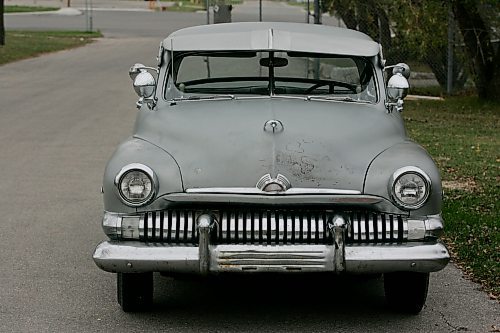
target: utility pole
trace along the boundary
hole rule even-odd
[[[259,0],[259,22],[262,22],[262,0]]]
[[[210,13],[209,11],[210,5],[209,1],[211,0],[206,0],[206,23],[207,25],[210,24]]]
[[[450,95],[453,90],[453,64],[454,58],[453,60],[454,53],[453,55],[454,39],[454,19],[452,11],[450,7],[448,18],[448,34],[447,67],[447,94]]]
[[[320,0],[314,0],[314,24],[321,24],[321,11]]]
[[[93,5],[92,0],[85,0],[85,7],[86,27],[86,32],[92,32],[93,30]]]
[[[320,0],[314,0],[314,24],[321,24],[321,11]],[[314,78],[317,80],[321,79],[320,78],[320,59],[316,57],[314,60]]]
[[[6,45],[5,44],[5,34],[4,15],[4,0],[0,0],[0,46]]]
[[[310,10],[310,0],[307,0],[307,4],[306,19],[306,23],[309,24],[310,22],[310,17],[311,13]]]

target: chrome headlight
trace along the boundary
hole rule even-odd
[[[395,171],[389,182],[389,192],[391,195],[394,202],[403,209],[417,209],[423,206],[423,205],[427,200],[429,196],[431,188],[431,181],[427,174],[419,168],[410,166],[401,168]]]
[[[122,168],[115,178],[115,184],[117,188],[119,196],[124,203],[130,206],[134,206],[135,207],[145,205],[153,199],[156,194],[156,189],[157,183],[155,174],[150,168],[142,164],[137,163],[133,163]]]

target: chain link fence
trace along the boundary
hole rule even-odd
[[[329,14],[322,16],[322,24],[344,27],[361,31],[367,34],[375,40],[382,44],[388,65],[400,62],[408,63],[412,71],[410,81],[413,93],[440,95],[445,93],[452,94],[461,93],[474,88],[470,70],[465,64],[465,54],[463,40],[453,16],[449,2],[442,1],[400,2],[405,6],[397,6],[398,1],[384,1],[368,0],[362,1],[331,0],[322,2],[322,11]],[[485,6],[481,11],[484,18],[494,22],[491,26],[498,27],[499,13]],[[498,48],[498,40],[500,31],[493,29],[492,34]]]

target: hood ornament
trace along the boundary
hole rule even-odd
[[[277,193],[284,192],[291,188],[291,184],[289,180],[285,176],[278,174],[276,178],[272,178],[270,174],[267,174],[260,178],[256,185],[258,189],[264,192],[273,193]]]
[[[280,133],[284,131],[284,127],[282,122],[279,120],[271,119],[273,120],[268,120],[264,125],[264,131],[274,133],[272,134]]]

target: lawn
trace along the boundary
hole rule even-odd
[[[404,117],[409,136],[424,146],[433,157],[441,171],[445,195],[443,214],[445,221],[445,239],[453,254],[453,259],[474,281],[479,282],[495,297],[500,296],[500,110],[500,104],[483,102],[474,97],[451,97],[443,101],[410,101],[405,103]]]
[[[32,57],[43,53],[52,52],[84,45],[90,43],[95,38],[103,36],[98,32],[88,33],[84,32],[68,31],[6,31],[6,46],[0,46],[0,65],[10,62]]]
[[[59,9],[59,8],[54,7],[50,7],[30,6],[26,6],[10,5],[6,5],[4,8],[4,13],[9,13],[28,12],[32,12],[51,11],[55,11]]]

